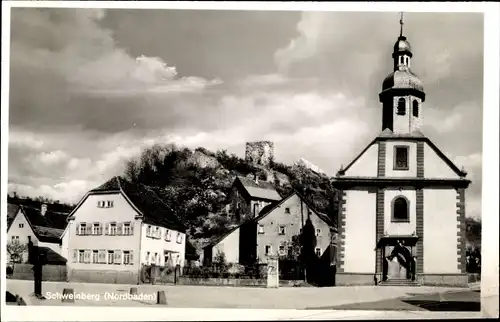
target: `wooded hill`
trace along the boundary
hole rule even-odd
[[[127,180],[146,185],[153,188],[162,199],[175,211],[178,218],[187,225],[189,238],[198,246],[207,240],[222,233],[235,223],[230,221],[225,214],[225,207],[228,202],[227,197],[236,176],[257,175],[260,180],[265,180],[272,176],[275,188],[284,197],[294,189],[300,191],[305,197],[317,210],[326,214],[336,223],[336,192],[332,187],[327,176],[313,171],[301,165],[290,166],[285,164],[273,161],[268,168],[256,166],[233,154],[229,154],[224,150],[213,152],[200,147],[194,150],[186,148],[180,148],[173,144],[163,146],[157,145],[143,151],[139,158],[127,161],[124,176]]]

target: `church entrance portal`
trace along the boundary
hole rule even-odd
[[[403,242],[397,241],[395,245],[386,245],[382,248],[383,272],[383,281],[394,280],[415,280],[415,260],[412,255],[414,246],[405,246]]]

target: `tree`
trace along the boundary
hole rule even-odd
[[[217,250],[217,252],[214,259],[214,263],[221,273],[225,273],[227,271],[228,267],[225,254],[223,251]]]
[[[7,244],[7,251],[9,255],[11,260],[15,263],[21,263],[23,259],[23,255],[28,249],[27,244],[23,244],[18,242],[19,241],[9,241]]]

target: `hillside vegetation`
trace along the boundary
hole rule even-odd
[[[271,162],[269,169],[256,166],[233,154],[229,154],[224,150],[213,152],[200,147],[194,150],[186,148],[180,148],[173,144],[163,146],[157,145],[143,151],[139,159],[127,161],[124,176],[127,180],[152,187],[165,202],[188,227],[188,235],[194,244],[201,243],[212,237],[222,233],[232,224],[224,213],[227,202],[227,197],[236,176],[258,175],[261,180],[268,178],[274,179],[274,185],[281,196],[285,196],[294,189],[302,193],[308,201],[312,203],[317,210],[327,214],[335,221],[336,205],[336,194],[325,174],[317,173],[302,165],[289,166],[278,162]]]

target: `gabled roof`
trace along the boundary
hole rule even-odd
[[[79,208],[89,195],[107,193],[122,193],[131,205],[143,218],[144,223],[168,228],[182,232],[186,231],[185,225],[179,220],[172,209],[150,188],[142,184],[132,183],[118,176],[112,178],[108,181],[94,189],[90,190],[73,211],[71,215]]]
[[[33,230],[38,240],[42,242],[57,243],[61,241],[61,237],[64,231],[65,230],[53,228],[40,226],[32,225]]]
[[[464,171],[459,169],[438,147],[426,136],[419,130],[406,134],[401,134],[395,133],[389,129],[387,127],[361,151],[347,166],[347,167],[338,171],[337,176],[342,176],[372,145],[379,141],[392,139],[399,140],[408,140],[423,141],[427,143],[436,153],[455,173],[461,177],[464,177],[468,174]]]
[[[12,223],[19,212],[22,212],[36,237],[40,242],[59,243],[65,227],[67,224],[66,219],[68,214],[61,214],[48,211],[43,216],[40,210],[32,207],[8,204],[8,220],[11,220],[8,224],[9,229]]]
[[[242,223],[242,224],[231,227],[223,233],[216,236],[211,239],[203,248],[205,248],[217,245],[219,243],[228,236],[242,226],[245,223]]]
[[[257,218],[255,218],[255,221],[259,221],[267,216],[289,199],[296,194],[302,202],[315,214],[322,220],[326,223],[331,227],[335,228],[334,224],[326,214],[317,211],[313,205],[309,202],[308,202],[306,198],[296,191],[292,191],[289,195],[284,198],[279,202],[270,207],[264,207]]]
[[[19,205],[8,203],[7,208],[7,229],[9,229],[17,214],[19,210]]]
[[[239,181],[245,190],[251,198],[270,200],[279,201],[281,197],[274,187],[272,183],[265,181],[260,180],[256,181],[250,178],[238,176],[235,182]]]
[[[48,247],[39,246],[39,251],[45,252],[47,256],[46,258],[47,260],[47,264],[57,265],[61,265],[66,263],[67,261],[65,258],[50,248]]]

